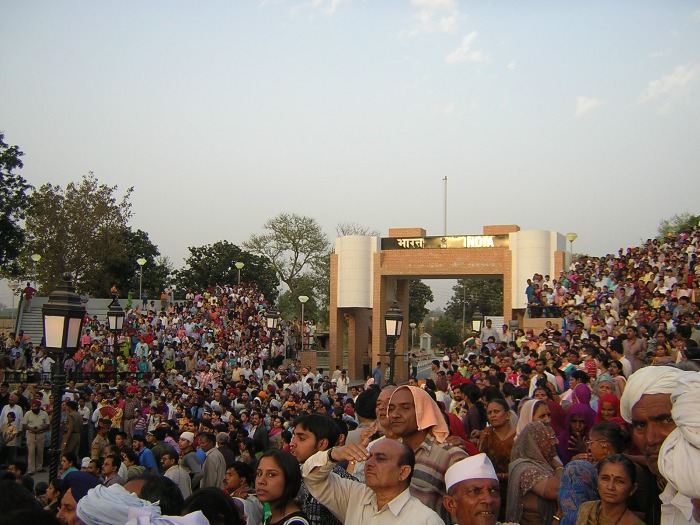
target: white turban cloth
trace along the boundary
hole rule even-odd
[[[663,477],[679,492],[689,498],[700,498],[700,432],[700,373],[693,372],[692,375],[681,378],[671,396],[671,400],[673,404],[672,415],[677,427],[665,440],[659,453],[658,464],[659,470]]]
[[[666,394],[670,395],[676,387],[682,377],[694,374],[697,372],[687,372],[671,366],[649,366],[640,369],[633,373],[629,378],[622,396],[620,409],[622,418],[628,423],[632,423],[632,412],[633,408],[643,395]]]
[[[125,525],[210,525],[210,523],[201,511],[196,511],[183,516],[161,516],[145,509],[140,509],[131,508],[129,514],[131,518]]]
[[[87,525],[124,525],[130,517],[129,508],[142,508],[160,516],[160,507],[156,504],[141,499],[133,493],[129,492],[120,485],[114,485],[110,487],[100,485],[88,491],[87,495],[80,500],[76,509],[78,517]]]

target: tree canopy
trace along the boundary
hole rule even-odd
[[[21,252],[25,242],[26,236],[20,222],[25,219],[25,214],[30,204],[30,197],[28,193],[31,187],[24,178],[15,172],[23,167],[21,158],[24,154],[16,145],[8,146],[4,140],[4,134],[0,133],[0,273],[14,277],[18,276],[20,269],[17,259]]]
[[[503,279],[461,279],[453,288],[453,295],[445,309],[446,314],[461,326],[464,312],[465,325],[469,325],[472,315],[477,308],[484,315],[503,315]]]
[[[658,229],[658,235],[659,239],[666,237],[670,234],[691,233],[694,227],[700,223],[700,216],[686,212],[682,213],[676,214],[669,218],[660,221]]]
[[[274,269],[266,258],[250,253],[227,241],[219,241],[214,244],[188,248],[190,255],[185,261],[185,267],[175,272],[175,281],[179,289],[203,290],[212,285],[236,284],[238,277],[238,269],[234,266],[237,261],[245,264],[241,272],[241,282],[256,283],[267,299],[276,299],[278,280]]]
[[[242,245],[252,253],[267,259],[281,281],[288,286],[292,294],[298,296],[299,279],[311,271],[314,265],[322,264],[323,260],[330,252],[330,242],[319,223],[315,219],[291,213],[283,213],[265,222],[264,227],[269,232],[259,235],[253,235]]]
[[[38,280],[43,291],[55,289],[61,275],[67,271],[73,273],[77,288],[95,295],[105,295],[114,281],[124,286],[130,271],[117,272],[119,264],[135,266],[133,257],[129,253],[127,242],[131,233],[128,224],[131,214],[130,198],[133,188],[128,188],[121,197],[117,195],[118,187],[101,184],[91,171],[77,183],[71,182],[64,188],[58,185],[44,184],[32,196],[26,219],[27,244],[20,261],[26,272],[32,268],[29,254],[37,253],[43,256],[37,268]]]
[[[434,297],[431,288],[420,280],[412,280],[409,284],[409,318],[407,324],[414,323],[418,325],[422,323],[425,316],[429,310],[425,307],[427,303],[434,301]]]

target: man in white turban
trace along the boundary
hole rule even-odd
[[[671,395],[672,409],[672,416],[677,427],[667,438],[662,445],[658,461],[659,471],[669,483],[664,493],[674,500],[679,500],[684,504],[683,508],[684,516],[689,520],[692,513],[695,520],[700,522],[700,447],[700,372],[681,378]],[[691,499],[692,507],[688,508],[687,504],[680,496]]]
[[[659,472],[658,461],[661,447],[664,441],[676,427],[672,414],[671,394],[683,378],[694,376],[697,372],[686,372],[671,366],[656,366],[639,369],[629,377],[621,402],[621,415],[633,428],[632,437],[635,444],[644,456],[649,470],[659,477],[659,488],[666,483]],[[660,518],[662,525],[678,525],[694,523],[690,500],[671,489],[663,491],[659,499],[655,497],[645,518],[645,523],[658,523]]]
[[[501,505],[499,481],[492,463],[486,454],[482,453],[461,460],[449,467],[446,472],[445,479],[447,494],[443,498],[443,504],[458,525],[497,525],[497,519]]]

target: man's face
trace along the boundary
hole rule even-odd
[[[107,477],[111,476],[116,473],[117,469],[114,467],[112,458],[106,458],[104,461],[101,471],[103,476]]]
[[[318,441],[313,433],[305,429],[301,425],[297,425],[294,429],[292,439],[290,443],[290,451],[300,464],[304,463],[307,459],[315,453],[321,450],[326,450],[329,442],[325,439]]]
[[[413,396],[409,390],[404,388],[396,391],[390,400],[389,409],[389,419],[392,432],[400,437],[407,437],[413,435],[418,431],[414,400]]]
[[[236,491],[242,484],[243,478],[240,477],[237,472],[234,468],[227,468],[224,478],[224,488],[230,493]]]
[[[501,502],[498,481],[491,479],[472,479],[460,482],[450,490],[451,495],[443,496],[443,504],[450,514],[455,517],[458,525],[495,525],[500,508]]]
[[[82,523],[78,518],[76,513],[77,503],[72,494],[72,489],[68,489],[62,499],[57,516],[59,520],[67,525],[81,525]]]
[[[137,453],[141,451],[144,446],[143,442],[142,442],[139,440],[134,439],[132,445],[133,450],[137,452]]]
[[[649,469],[655,474],[659,474],[657,462],[659,450],[663,442],[676,427],[671,415],[672,406],[669,394],[647,394],[642,396],[632,409],[633,442],[645,457]]]
[[[99,469],[96,461],[91,461],[88,466],[86,470],[86,472],[87,472],[97,477],[100,475],[100,469]]]
[[[166,471],[168,469],[170,468],[176,464],[176,460],[172,459],[169,455],[163,455],[161,461],[161,463]]]
[[[10,473],[16,476],[19,476],[20,474],[19,470],[18,470],[14,464],[10,464],[7,469]]]
[[[403,448],[399,442],[393,440],[385,439],[376,442],[373,446],[371,455],[365,464],[365,481],[367,486],[373,490],[383,489],[396,486],[397,480],[401,482],[407,479],[411,469],[407,465],[399,466],[399,461]]]
[[[257,427],[260,424],[261,420],[260,415],[257,413],[253,413],[251,416],[251,423],[252,425]]]

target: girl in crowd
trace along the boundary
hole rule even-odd
[[[595,418],[595,423],[598,423],[611,420],[614,418],[620,418],[620,399],[616,396],[612,394],[604,394],[598,398],[598,409]]]
[[[557,456],[557,439],[551,428],[540,421],[536,421],[525,426],[516,438],[512,451],[509,469],[506,520],[523,525],[552,525],[556,508],[561,473],[563,468]]]
[[[598,484],[599,500],[587,502],[581,505],[576,523],[576,525],[644,525],[642,521],[629,509],[627,504],[629,497],[637,490],[636,479],[636,471],[632,462],[622,455],[618,454],[608,457],[598,464]]]
[[[580,403],[570,406],[566,414],[565,426],[565,430],[558,435],[559,449],[559,455],[563,463],[566,464],[576,455],[587,451],[587,443],[588,435],[593,425],[594,414],[590,408]]]
[[[623,367],[622,363],[618,360],[613,360],[610,362],[609,371],[611,376],[616,385],[621,396],[624,391],[626,384],[626,379],[623,374]]]
[[[256,495],[261,503],[269,503],[271,514],[265,521],[265,525],[309,525],[308,519],[297,504],[295,499],[300,489],[302,479],[298,462],[290,453],[277,449],[271,449],[263,454],[258,465],[256,475]]]

